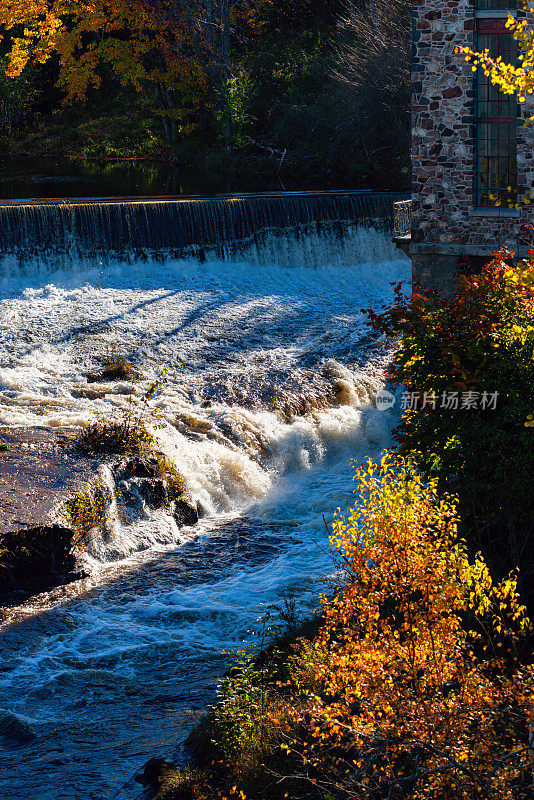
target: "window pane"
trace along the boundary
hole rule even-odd
[[[516,168],[516,124],[492,122],[479,124],[479,138],[478,161],[479,165],[478,184],[479,204],[492,206],[498,200],[505,205],[514,204],[516,199],[516,185],[517,181]]]
[[[516,116],[516,99],[514,95],[504,95],[480,69],[477,74],[477,115],[479,119],[494,118],[512,118]],[[506,62],[513,63],[517,57],[516,42],[510,34],[492,34],[478,33],[477,50],[489,50],[491,56],[501,55]]]
[[[478,139],[478,167],[477,172],[478,204],[484,206],[494,206],[497,200],[504,205],[513,205],[516,201],[517,169],[517,152],[516,135],[517,101],[514,95],[506,95],[491,83],[490,79],[479,69],[476,80],[477,98],[476,106]],[[513,63],[517,57],[516,44],[509,32],[497,32],[486,33],[479,30],[477,34],[477,50],[489,50],[492,56],[501,55],[505,61]],[[492,3],[491,8],[510,8],[510,3],[499,5]],[[492,0],[487,0],[488,9]]]
[[[478,0],[477,6],[478,10],[508,10],[517,9],[517,0],[495,0]]]

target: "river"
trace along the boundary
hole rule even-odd
[[[0,310],[0,425],[70,427],[126,409],[155,380],[159,387],[149,407],[141,409],[165,453],[175,462],[205,514],[196,527],[179,529],[165,513],[144,508],[128,525],[117,515],[113,536],[105,541],[95,537],[85,555],[90,577],[4,609],[1,633],[0,692],[0,796],[9,800],[135,800],[142,792],[131,776],[152,756],[179,757],[184,736],[213,695],[228,658],[222,651],[241,647],[261,615],[291,594],[305,614],[334,570],[326,526],[337,506],[347,507],[352,497],[350,460],[377,456],[390,442],[396,411],[379,411],[372,401],[385,382],[388,353],[369,334],[362,308],[379,307],[392,298],[392,281],[409,281],[409,261],[394,249],[389,233],[352,222],[342,228],[272,240],[259,259],[247,252],[182,256],[148,253],[102,261],[98,255],[85,260],[75,256],[30,268],[27,254],[19,279],[10,253],[6,258]],[[135,385],[117,381],[90,391],[85,375],[111,347],[118,347],[144,375]]]

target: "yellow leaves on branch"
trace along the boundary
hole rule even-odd
[[[38,2],[23,0],[8,0],[0,5],[0,27],[4,27],[7,32],[13,30],[20,31],[22,35],[13,37],[7,75],[14,78],[21,73],[31,57],[37,62],[42,63],[47,59],[54,50],[62,34],[63,24],[52,4],[45,1]]]
[[[526,102],[526,95],[534,93],[534,30],[528,19],[516,19],[510,14],[505,25],[511,32],[516,41],[519,53],[518,58],[519,64],[508,64],[499,56],[492,57],[488,51],[477,52],[467,46],[455,48],[457,53],[464,53],[466,61],[472,64],[472,70],[482,69],[485,74],[490,77],[492,83],[500,88],[503,93],[509,95],[516,95],[520,103]],[[534,7],[529,0],[521,0],[521,4],[526,13],[532,14]],[[530,117],[525,124],[532,122],[534,117]]]
[[[426,484],[410,463],[386,454],[379,465],[372,462],[355,470],[358,501],[346,517],[336,513],[331,539],[345,566],[347,584],[337,595],[324,601],[324,623],[314,644],[303,644],[297,667],[309,676],[309,713],[312,731],[304,748],[306,760],[322,762],[325,752],[341,751],[345,764],[350,753],[355,765],[352,780],[365,785],[367,769],[375,778],[379,769],[385,782],[414,782],[414,798],[447,797],[470,798],[492,796],[511,800],[517,775],[532,761],[533,753],[528,750],[528,727],[532,714],[532,668],[520,667],[516,652],[532,629],[524,607],[520,604],[515,573],[495,584],[481,555],[470,562],[465,544],[457,539],[456,501],[450,497],[440,498],[435,481]]]
[[[184,20],[188,4],[175,0],[158,0],[157,4],[142,0],[41,0],[5,0],[0,5],[0,34],[10,39],[7,76],[18,77],[29,62],[44,63],[54,52],[59,56],[60,68],[59,84],[65,88],[68,97],[82,99],[90,87],[98,87],[101,79],[98,70],[100,65],[109,65],[121,81],[140,89],[144,81],[158,82],[170,88],[176,88],[190,100],[205,92],[208,80],[195,54],[190,30]]]

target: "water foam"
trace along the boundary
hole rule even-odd
[[[306,471],[323,462],[342,440],[374,440],[381,435],[362,422],[362,411],[384,383],[383,360],[361,345],[369,335],[361,305],[376,305],[392,296],[391,281],[407,279],[406,259],[399,258],[383,232],[355,227],[340,248],[337,237],[297,243],[281,265],[263,253],[264,265],[248,261],[146,260],[88,272],[84,263],[56,276],[56,282],[43,285],[37,270],[32,285],[2,301],[0,312],[0,425],[40,425],[71,428],[135,408],[153,428],[161,448],[181,470],[193,496],[210,515],[237,513],[269,493],[282,475]],[[129,550],[179,540],[175,523],[145,508],[135,530],[115,519],[113,541],[93,543],[92,555],[106,560],[128,554]],[[88,383],[87,372],[98,367],[96,356],[117,345],[145,377],[136,382]],[[153,400],[146,404],[142,399],[152,381],[162,381]],[[303,266],[308,248],[314,249],[316,266]]]
[[[226,660],[220,651],[241,646],[262,610],[280,602],[288,591],[305,607],[333,568],[325,526],[337,506],[346,507],[353,497],[349,460],[376,457],[389,445],[393,413],[376,410],[372,398],[384,384],[387,357],[370,338],[361,307],[378,307],[392,297],[391,281],[409,279],[409,263],[395,252],[384,233],[354,229],[341,254],[337,237],[316,239],[313,268],[307,266],[305,242],[284,261],[186,260],[119,262],[104,269],[76,260],[52,279],[36,270],[17,293],[12,285],[1,303],[0,366],[0,424],[73,427],[124,409],[170,366],[146,414],[161,447],[183,473],[194,497],[207,512],[195,528],[178,530],[171,518],[140,503],[132,524],[124,523],[112,470],[102,466],[102,480],[109,498],[107,535],[94,535],[86,554],[96,572],[84,581],[34,598],[6,615],[0,676],[0,707],[7,709],[9,727],[28,724],[32,739],[3,747],[0,793],[15,800],[68,800],[114,798],[127,777],[153,755],[173,756],[199,710],[210,700]],[[85,373],[99,366],[95,357],[116,343],[146,377],[136,383],[89,383]],[[139,795],[127,783],[119,797],[133,799]]]

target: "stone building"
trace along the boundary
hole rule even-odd
[[[534,128],[524,129],[522,120],[533,113],[531,103],[518,105],[515,97],[502,95],[481,71],[474,73],[462,54],[455,54],[455,46],[469,45],[477,50],[489,50],[511,62],[516,59],[515,42],[505,26],[508,13],[519,14],[516,0],[413,0],[412,95],[412,227],[410,251],[415,279],[447,293],[454,290],[459,270],[468,257],[473,266],[488,258],[503,244],[523,255],[534,240],[532,231],[524,230],[525,223],[534,223],[534,205],[511,208],[526,190],[534,187]],[[493,197],[499,197],[502,204],[497,208]]]

